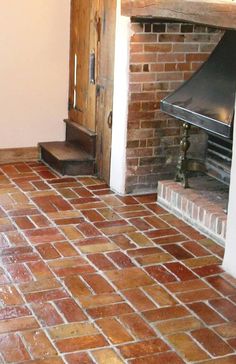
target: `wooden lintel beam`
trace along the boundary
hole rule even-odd
[[[179,20],[204,24],[216,27],[236,29],[236,0],[204,0],[206,1],[198,0],[121,0],[121,11],[122,15],[132,17],[152,17],[166,19]]]

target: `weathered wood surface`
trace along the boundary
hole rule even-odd
[[[38,147],[27,147],[25,148],[12,148],[0,149],[0,164],[7,163],[15,162],[30,161],[35,161],[39,159],[39,156]]]
[[[160,18],[180,20],[209,25],[217,27],[228,28],[236,28],[236,1],[232,0],[207,0],[203,1],[199,0],[121,0],[122,15],[127,16],[147,17],[150,16]]]

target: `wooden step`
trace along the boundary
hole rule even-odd
[[[80,147],[81,148],[94,157],[95,157],[96,151],[96,133],[78,124],[67,119],[63,121],[66,123],[66,141],[70,142],[77,143]]]
[[[41,159],[63,175],[95,175],[95,158],[88,153],[76,143],[67,141],[63,142],[57,142],[49,142],[39,143]]]

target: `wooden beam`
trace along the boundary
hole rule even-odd
[[[38,147],[27,147],[25,148],[14,148],[0,149],[0,164],[7,163],[15,162],[30,161],[35,161],[39,159],[39,156]]]
[[[206,1],[198,0],[121,0],[121,11],[123,16],[136,17],[152,17],[166,19],[179,20],[204,24],[215,27],[236,29],[236,0],[204,0]]]

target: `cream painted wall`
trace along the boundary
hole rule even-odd
[[[62,120],[67,116],[68,75],[70,0],[0,0],[0,123],[1,127],[0,140],[0,148],[6,148],[36,146],[39,141],[60,140],[64,138],[64,124]]]

